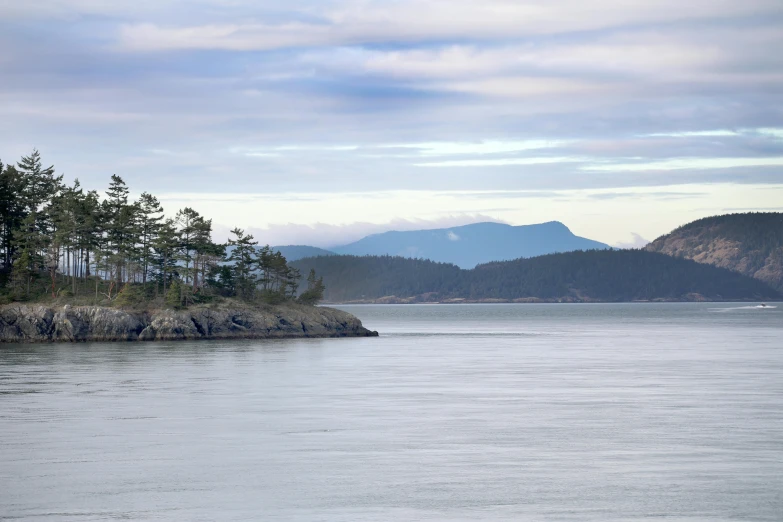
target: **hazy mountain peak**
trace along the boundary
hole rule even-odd
[[[412,231],[392,231],[371,235],[351,244],[332,249],[335,253],[357,255],[389,255],[413,258],[426,258],[434,261],[452,263],[464,268],[471,268],[482,263],[515,259],[576,250],[605,249],[608,245],[574,235],[567,226],[557,220],[544,223],[518,226],[494,222],[483,222],[446,228]]]

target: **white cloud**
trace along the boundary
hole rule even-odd
[[[478,155],[506,153],[512,152],[561,147],[573,142],[573,140],[537,140],[515,141],[487,140],[473,143],[469,142],[432,142],[422,143],[381,145],[382,148],[392,148],[415,149],[420,155],[427,156],[457,155],[472,154]]]
[[[553,76],[544,77],[528,75],[515,75],[513,76],[498,76],[490,78],[473,80],[469,79],[435,84],[437,88],[442,90],[487,96],[515,99],[522,99],[536,97],[546,97],[560,99],[571,96],[575,97],[593,94],[598,94],[605,96],[627,91],[627,87],[616,81],[597,81],[581,78],[564,78]]]
[[[642,135],[646,137],[732,137],[739,136],[740,132],[729,130],[706,130],[704,131],[694,131],[653,133]]]
[[[779,139],[783,139],[783,128],[761,128],[755,130],[760,134]]]
[[[651,242],[635,232],[631,232],[631,238],[629,241],[625,241],[619,242],[614,245],[618,248],[628,249],[635,248],[635,249],[642,248]]]
[[[592,76],[601,73],[617,73],[626,78],[633,75],[652,76],[662,71],[692,74],[696,71],[719,65],[731,56],[727,50],[690,39],[685,35],[671,34],[665,40],[656,35],[634,33],[633,35],[602,35],[592,42],[574,42],[552,43],[544,46],[528,44],[482,47],[474,45],[449,45],[440,48],[397,51],[359,51],[342,49],[305,55],[304,61],[312,63],[336,56],[342,58],[327,62],[327,67],[333,66],[338,68],[359,67],[367,72],[402,78],[426,80],[491,78],[501,76],[521,76],[523,71],[533,72],[529,79],[539,78],[541,70],[552,73],[570,73],[576,71]],[[782,39],[773,34],[766,41]]]
[[[744,128],[736,130],[721,129],[713,130],[691,131],[677,131],[653,133],[641,135],[645,137],[728,137],[749,136],[760,135],[773,138],[783,138],[783,128]]]
[[[250,232],[264,243],[279,245],[295,243],[327,248],[341,246],[358,240],[370,235],[393,230],[400,231],[436,229],[489,221],[498,222],[496,218],[480,214],[457,214],[432,219],[398,218],[385,222],[376,223],[364,222],[356,222],[344,224],[317,223],[311,224],[279,223],[272,223],[264,227],[248,227]],[[460,240],[456,234],[450,232],[447,236],[452,240]]]
[[[459,235],[458,235],[452,231],[448,231],[447,234],[447,238],[451,241],[458,241],[461,239]]]
[[[187,205],[212,218],[224,233],[235,226],[249,230],[263,244],[310,244],[314,246],[329,247],[348,243],[370,234],[391,230],[450,229],[457,226],[483,221],[499,221],[518,225],[558,220],[569,226],[575,234],[616,245],[627,243],[632,232],[646,238],[657,237],[685,223],[704,216],[720,214],[731,208],[777,209],[783,199],[783,185],[749,185],[717,183],[618,189],[609,194],[604,190],[562,190],[555,192],[479,191],[396,191],[328,194],[318,193],[294,193],[287,195],[261,194],[166,194],[158,196],[169,213]]]
[[[647,24],[682,20],[731,18],[752,13],[756,15],[780,13],[783,9],[776,0],[747,0],[741,3],[728,0],[695,0],[685,3],[675,0],[661,0],[654,2],[629,2],[621,0],[602,0],[586,3],[580,0],[542,0],[523,2],[511,0],[404,0],[395,2],[347,0],[316,9],[311,7],[307,12],[322,19],[327,23],[286,22],[282,23],[248,23],[238,16],[231,24],[207,24],[184,27],[173,27],[158,23],[131,24],[122,28],[121,41],[126,48],[147,50],[194,49],[255,50],[322,45],[335,46],[391,41],[410,41],[477,38],[488,39],[518,38],[525,35],[538,35],[597,30],[640,23]],[[72,4],[74,8],[93,9],[97,2],[73,1],[47,4]],[[290,6],[290,10],[296,12],[296,6]]]
[[[783,157],[768,157],[766,158],[680,158],[649,162],[627,163],[594,164],[580,167],[581,170],[598,171],[623,171],[627,172],[638,171],[672,170],[695,169],[722,169],[744,167],[783,166]]]
[[[580,162],[589,161],[582,158],[556,157],[533,157],[529,158],[509,158],[487,159],[456,160],[420,163],[414,164],[414,166],[421,167],[471,167],[494,166],[528,165],[551,164]]]

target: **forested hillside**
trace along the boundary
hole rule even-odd
[[[762,282],[731,271],[660,254],[636,250],[571,252],[481,265],[471,270],[462,270],[453,265],[389,256],[376,257],[336,256],[310,258],[291,263],[301,271],[314,269],[323,276],[326,287],[325,299],[332,302],[369,301],[390,297],[425,302],[446,301],[452,299],[483,300],[521,300],[528,299],[580,301],[688,300],[697,299],[720,300],[780,299],[780,294]]]
[[[672,232],[657,239],[647,246],[646,250],[689,259],[703,263],[730,269],[766,282],[779,290],[783,291],[783,213],[744,213],[717,216],[701,219],[680,227]]]
[[[440,296],[453,296],[461,294],[464,274],[469,273],[454,265],[425,260],[386,256],[350,256],[337,255],[302,259],[291,264],[299,269],[315,269],[324,279],[324,284],[328,286],[324,295],[325,299],[334,302],[377,298],[387,296],[409,297],[434,292],[438,294],[431,297],[436,300]]]
[[[46,167],[36,150],[14,165],[0,165],[0,304],[10,301],[70,299],[81,303],[135,305],[158,300],[159,304],[179,307],[220,297],[235,297],[248,301],[279,302],[299,296],[300,301],[310,303],[317,301],[322,291],[322,283],[312,272],[307,279],[307,289],[299,295],[301,273],[290,265],[281,253],[268,247],[258,248],[253,236],[236,227],[226,245],[212,241],[212,221],[191,208],[184,208],[166,217],[157,198],[144,191],[135,202],[130,200],[130,190],[119,176],[113,175],[105,194],[83,188],[77,180],[69,187],[52,167]]]

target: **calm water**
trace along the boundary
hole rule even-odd
[[[0,344],[0,519],[67,520],[139,519],[144,520],[664,520],[668,521],[783,520],[783,306],[766,310],[727,304],[344,306],[382,334],[381,338],[330,340],[21,346]]]

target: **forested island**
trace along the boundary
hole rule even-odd
[[[301,271],[289,264],[283,255],[267,246],[259,247],[253,236],[236,227],[225,245],[212,240],[212,221],[188,206],[167,218],[157,197],[145,192],[132,202],[129,189],[121,177],[113,175],[105,194],[83,188],[77,179],[70,187],[52,166],[46,167],[38,150],[13,165],[0,165],[0,341],[91,340],[142,340],[192,338],[207,338],[370,335],[357,319],[341,311],[313,307],[323,296],[324,282],[311,270],[303,283]]]
[[[323,275],[326,286],[325,299],[330,302],[378,302],[401,303],[431,302],[583,302],[766,300],[781,299],[780,293],[763,282],[729,270],[657,253],[635,250],[591,250],[546,255],[527,259],[483,264],[471,270],[464,270],[454,265],[423,260],[388,256],[327,256],[303,259],[291,263],[300,270],[316,270]]]
[[[753,212],[722,215],[703,218],[682,226],[648,244],[646,250],[689,259],[702,263],[731,269],[765,282],[779,291],[783,291],[783,213],[775,212]]]

